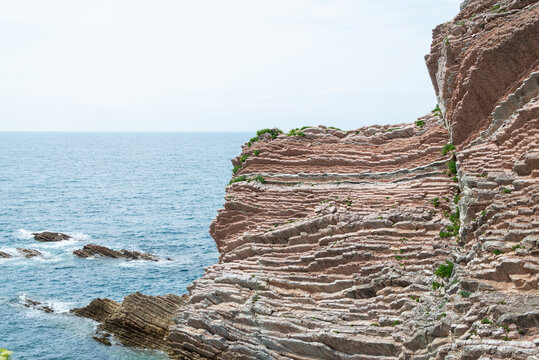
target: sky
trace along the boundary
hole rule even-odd
[[[365,125],[411,122],[436,106],[436,99],[423,57],[429,52],[432,30],[437,24],[451,20],[458,13],[460,0],[100,0],[0,0],[0,131],[254,131],[261,128],[278,127],[284,130],[307,125],[325,125],[352,130]]]

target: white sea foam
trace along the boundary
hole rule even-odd
[[[91,236],[87,234],[80,232],[66,232],[66,235],[70,236],[70,239],[56,242],[34,242],[31,247],[36,247],[40,249],[47,248],[69,248],[76,249],[80,242],[85,242],[90,240]],[[15,238],[25,240],[33,239],[34,235],[32,233],[47,231],[49,230],[31,231],[24,229],[19,229],[15,234]],[[27,242],[21,246],[27,246]]]
[[[21,293],[18,298],[18,304],[23,306],[28,309],[34,312],[42,313],[42,311],[38,309],[31,307],[26,307],[25,305],[27,300],[31,300],[40,302],[42,306],[46,306],[53,309],[54,313],[65,314],[69,313],[70,309],[73,308],[74,303],[70,302],[61,301],[56,299],[48,299],[44,300],[33,298],[29,298],[26,293]]]
[[[19,229],[19,230],[15,232],[15,237],[19,239],[32,239],[33,237],[32,232],[33,234],[33,231],[29,231],[25,229]]]

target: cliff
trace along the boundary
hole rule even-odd
[[[173,309],[151,317],[144,306],[130,306],[133,317],[146,319],[147,324],[171,322],[168,329],[151,330],[151,347],[167,351],[175,359],[538,359],[539,351],[539,2],[527,0],[485,1],[471,0],[463,3],[461,12],[455,19],[434,29],[431,53],[425,58],[439,102],[439,109],[411,124],[366,127],[348,132],[320,126],[297,129],[285,135],[275,130],[264,131],[243,146],[242,154],[233,160],[236,174],[226,190],[226,202],[209,229],[221,255],[218,263],[208,268],[204,276],[189,286],[186,299],[175,300]],[[107,325],[120,304],[107,305],[107,314],[90,314]],[[118,339],[128,345],[134,345],[123,325]],[[146,327],[137,325],[136,338],[141,339]],[[105,330],[117,334],[113,326]],[[144,302],[157,303],[149,297]]]

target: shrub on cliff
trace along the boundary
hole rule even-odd
[[[267,133],[270,134],[272,139],[275,139],[278,135],[283,133],[283,131],[277,128],[270,129],[266,128],[267,129],[262,129],[257,131],[257,136],[254,137],[249,140],[248,145],[249,147],[255,142],[259,140],[261,136]]]
[[[285,135],[290,136],[296,136],[305,137],[305,134],[298,128],[294,129],[292,129]]]
[[[439,277],[444,278],[449,278],[451,275],[453,271],[454,264],[450,261],[446,261],[446,264],[442,264],[435,270],[434,274]]]
[[[441,148],[441,153],[442,155],[446,155],[449,152],[454,150],[455,148],[456,147],[452,144],[448,144],[450,143],[443,145],[442,150]]]

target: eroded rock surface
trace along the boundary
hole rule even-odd
[[[127,346],[155,349],[170,352],[169,342],[165,340],[169,333],[169,328],[173,321],[173,316],[184,303],[183,298],[177,295],[153,296],[147,296],[136,292],[125,297],[121,304],[108,299],[95,299],[87,307],[70,310],[76,315],[89,318],[100,322],[98,336],[94,337],[96,341],[102,342],[106,345],[110,345],[109,334],[113,334],[118,341]]]
[[[8,253],[1,251],[0,252],[0,258],[12,258],[12,255]]]
[[[103,246],[92,244],[87,244],[81,249],[73,251],[74,255],[80,258],[100,257],[133,260],[159,261],[161,259],[153,254],[147,253],[142,253],[135,251],[131,251],[122,249],[117,251]]]
[[[34,249],[18,248],[16,250],[23,256],[26,258],[30,258],[40,256],[44,255],[39,251]]]
[[[67,240],[71,237],[67,235],[62,233],[48,232],[41,232],[39,233],[32,233],[33,236],[34,234],[34,238],[36,241],[45,242],[56,242],[60,241]]]
[[[207,268],[205,275],[191,284],[186,302],[175,310],[174,321],[165,337],[172,358],[191,359],[539,359],[539,290],[539,197],[538,14],[538,2],[527,0],[488,1],[468,0],[455,20],[435,28],[432,51],[426,60],[442,109],[411,124],[366,127],[348,132],[322,126],[298,129],[289,136],[268,131],[251,140],[233,162],[236,174],[226,192],[226,202],[209,229],[220,252],[219,263]],[[142,299],[137,311],[146,312]]]

